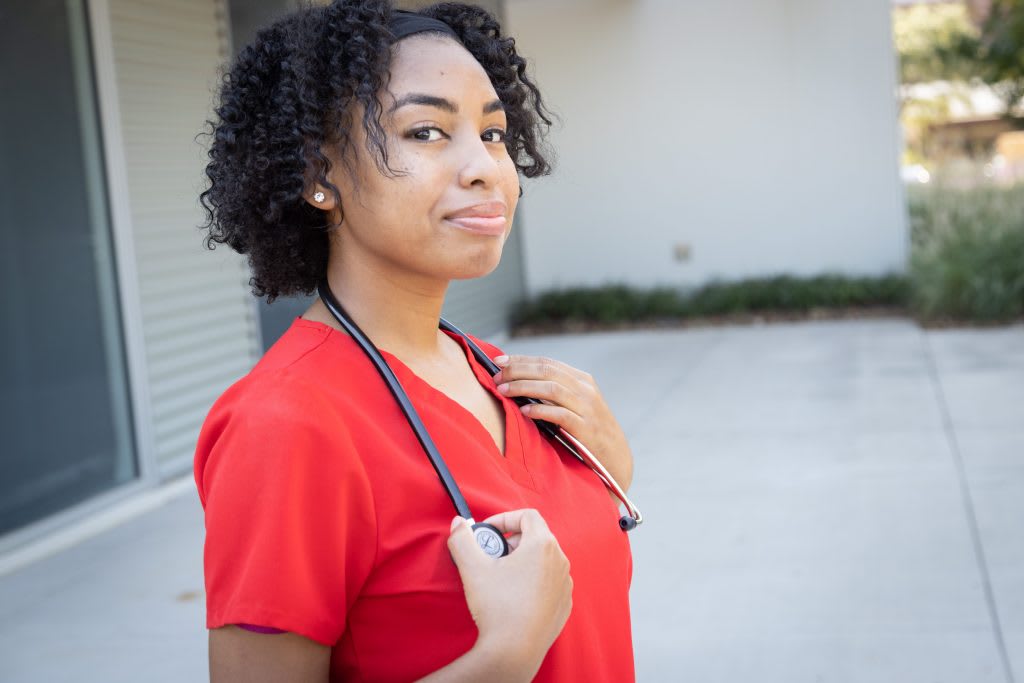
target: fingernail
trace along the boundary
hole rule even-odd
[[[506,355],[500,355],[493,359],[496,364],[500,366],[503,366],[507,364],[510,358]]]
[[[452,521],[450,528],[450,533],[454,532],[457,527],[464,519],[459,516],[455,516]]]

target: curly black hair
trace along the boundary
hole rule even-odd
[[[243,49],[221,79],[215,120],[206,122],[211,140],[205,172],[211,184],[198,198],[207,213],[205,247],[212,249],[220,242],[249,257],[252,293],[271,302],[280,295],[311,294],[326,271],[328,256],[328,213],[310,205],[302,195],[315,182],[341,199],[336,187],[326,179],[332,165],[322,149],[330,144],[346,151],[351,142],[353,104],[363,104],[362,126],[366,133],[367,145],[382,173],[395,173],[388,164],[385,134],[380,122],[381,104],[377,96],[387,82],[394,36],[388,28],[392,10],[389,0],[337,0],[326,6],[305,6],[258,32],[254,41]],[[448,24],[486,72],[507,114],[506,146],[520,174],[530,178],[551,172],[542,143],[543,133],[552,123],[537,86],[526,74],[526,61],[516,52],[514,39],[501,34],[499,22],[482,8],[460,3],[437,3],[418,12]]]

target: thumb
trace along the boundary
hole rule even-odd
[[[478,545],[468,520],[457,516],[452,520],[451,533],[448,540],[448,547],[456,566],[462,576],[465,569],[478,564],[487,557]]]

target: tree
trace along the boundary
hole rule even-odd
[[[975,76],[992,87],[1005,103],[1007,116],[1014,116],[1024,97],[1024,0],[992,0],[991,7],[981,23],[979,35],[971,39],[963,39],[960,43],[960,56],[976,66]]]
[[[895,8],[893,14],[893,25],[894,39],[900,61],[901,83],[908,84],[946,80],[968,80],[974,74],[968,59],[962,54],[969,51],[967,46],[978,39],[979,30],[972,22],[967,7],[960,3],[944,3],[940,4],[921,4]]]
[[[991,0],[987,6],[975,12],[974,18],[963,3],[926,4],[897,9],[894,15],[894,35],[900,58],[901,77],[903,84],[941,80],[988,84],[1004,103],[1004,115],[1012,119],[1024,114],[1019,112],[1024,98],[1024,0]]]

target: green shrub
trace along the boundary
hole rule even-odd
[[[905,306],[909,284],[903,276],[893,275],[874,278],[823,275],[809,278],[786,276],[750,279],[732,283],[714,282],[688,293],[667,287],[642,290],[623,284],[612,284],[591,288],[577,287],[550,291],[520,304],[513,316],[513,325],[584,322],[611,323],[636,322],[761,312],[805,312],[815,308],[845,308],[853,306]]]
[[[578,287],[550,291],[532,300],[521,303],[513,316],[514,324],[558,322],[595,322],[610,323],[680,316],[682,308],[680,293],[668,288],[659,288],[645,291],[636,289],[623,284],[612,284],[599,287]]]
[[[968,190],[956,190],[945,188],[910,188],[909,197],[912,248],[911,269],[913,309],[924,319],[940,318],[984,322],[1008,321],[1024,314],[1024,183],[1011,188],[981,187]]]
[[[821,275],[815,277],[803,278],[788,276],[752,279],[731,283],[711,283],[695,291],[688,301],[689,312],[694,315],[712,315],[769,311],[792,312],[806,312],[814,308],[842,308],[858,306],[903,306],[907,297],[907,281],[900,275],[877,277],[849,277],[838,275]]]
[[[779,276],[728,282],[712,282],[689,292],[667,287],[644,290],[621,284],[553,290],[520,304],[513,315],[513,325],[573,323],[621,323],[758,313],[802,313],[821,308],[880,307],[905,309],[924,320],[950,320],[984,322],[1013,320],[1024,315],[1024,183],[1011,188],[983,187],[967,190],[953,190],[937,186],[911,186],[908,191],[912,251],[909,276],[853,277],[831,274],[809,277]]]

